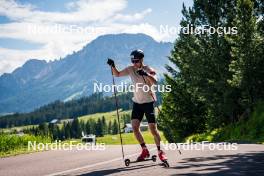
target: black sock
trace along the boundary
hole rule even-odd
[[[158,151],[160,151],[160,146],[157,146]]]
[[[140,144],[142,148],[146,148],[146,147],[145,143],[142,143]]]

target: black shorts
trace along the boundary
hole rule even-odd
[[[150,123],[156,123],[155,118],[154,102],[139,104],[134,102],[133,105],[133,107],[131,119],[137,119],[141,122],[143,118],[143,117],[145,113],[146,118],[149,124]]]

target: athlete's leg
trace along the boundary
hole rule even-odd
[[[150,123],[148,124],[149,128],[149,129],[154,138],[156,146],[158,147],[159,150],[160,148],[159,149],[160,145],[161,138],[159,132],[157,129],[157,127],[156,123]]]
[[[135,137],[139,143],[140,144],[141,144],[145,143],[142,135],[140,129],[140,121],[137,119],[133,119],[131,120],[132,124],[133,132]]]
[[[140,104],[134,102],[133,105],[132,113],[131,118],[131,122],[134,135],[141,146],[144,147],[145,143],[142,135],[140,129],[140,122],[142,121],[144,114],[144,112],[143,112]]]

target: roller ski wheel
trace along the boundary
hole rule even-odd
[[[156,162],[157,160],[157,155],[152,155],[151,159],[152,159],[153,162]]]
[[[166,167],[170,167],[170,166],[167,160],[163,160],[162,163],[163,166]]]
[[[125,166],[127,166],[127,168],[130,164],[130,159],[125,159],[124,163],[125,161]]]

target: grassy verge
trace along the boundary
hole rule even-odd
[[[0,134],[0,157],[4,157],[16,155],[24,153],[29,153],[36,152],[32,150],[28,150],[28,142],[31,141],[31,142],[36,141],[36,143],[47,143],[51,142],[51,139],[47,137],[38,136],[30,135],[26,135],[20,136],[16,135],[4,134]]]
[[[204,140],[209,141],[225,141],[240,142],[259,143],[264,144],[264,114],[263,105],[259,105],[254,112],[250,118],[246,120],[247,119],[240,120],[239,122],[217,129],[207,132],[200,134],[195,134],[186,138],[186,142],[195,141],[199,142]]]
[[[106,135],[103,137],[98,137],[97,139],[97,143],[105,143],[107,145],[119,145],[120,143],[120,141],[119,134],[115,135]],[[123,143],[126,144],[138,144],[138,143],[135,138],[133,134],[134,133],[124,133],[123,135],[122,133]],[[149,144],[153,144],[154,142],[154,141],[153,137],[149,131],[143,131],[142,134],[146,143]],[[166,140],[162,132],[160,132],[161,137],[162,141],[166,141]]]
[[[28,141],[32,141],[30,142],[36,141],[36,144],[41,143],[45,144],[47,143],[51,143],[51,139],[46,137],[29,135],[18,136],[16,135],[1,134],[0,137],[0,158],[5,157],[13,156],[21,154],[25,154],[30,153],[43,151],[44,150],[32,149],[31,147],[29,151],[28,146]],[[97,143],[104,143],[107,145],[119,145],[120,143],[119,134],[115,135],[106,135],[103,137],[97,137]],[[133,134],[134,133],[126,133],[122,134],[124,144],[138,144]],[[149,131],[143,131],[142,134],[147,144],[152,144],[155,142],[154,141],[153,137]],[[61,142],[62,144],[66,143],[75,145],[81,142],[81,140],[79,139],[70,139]],[[166,142],[166,140],[162,132],[160,132],[161,137],[162,141]]]
[[[13,135],[12,135],[7,136],[6,134],[4,138],[3,135],[0,135],[0,145],[1,143],[0,152],[0,158],[5,157],[13,156],[22,154],[26,154],[30,153],[46,151],[47,150],[39,150],[36,146],[36,149],[31,148],[33,147],[28,148],[28,141],[36,141],[36,145],[40,144],[38,143],[49,144],[53,142],[49,139],[51,138],[36,136],[29,135],[21,136],[17,139],[14,140],[20,141],[19,143],[15,142],[12,147],[10,144],[10,141],[17,137]],[[65,143],[69,144],[76,145],[79,143],[81,143],[81,139],[67,139],[69,140],[61,141],[57,141],[57,143],[61,143],[61,145],[65,144]]]

